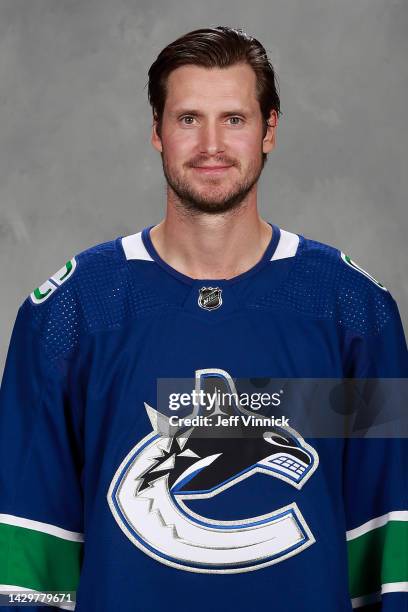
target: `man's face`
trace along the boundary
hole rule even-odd
[[[225,212],[239,205],[256,184],[263,168],[263,153],[267,153],[274,148],[277,117],[276,111],[272,111],[269,120],[270,126],[264,138],[264,123],[256,93],[256,74],[249,65],[241,63],[224,69],[188,65],[180,67],[170,73],[167,83],[167,95],[162,119],[161,134],[157,134],[157,123],[153,125],[152,144],[161,153],[164,173],[169,187],[173,190],[184,207],[191,210],[209,213]]]

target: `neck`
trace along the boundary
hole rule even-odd
[[[213,215],[204,213],[200,214],[184,214],[172,206],[168,206],[165,218],[151,230],[150,235],[153,245],[163,260],[176,270],[190,277],[200,279],[228,279],[243,273],[253,267],[262,257],[271,239],[272,227],[260,217],[256,205],[246,206],[225,213]]]

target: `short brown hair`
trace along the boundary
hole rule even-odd
[[[181,66],[192,64],[209,68],[223,68],[242,62],[249,64],[255,72],[257,81],[257,97],[265,124],[264,136],[266,133],[267,123],[271,110],[275,109],[278,115],[281,115],[279,93],[276,74],[264,48],[258,40],[244,32],[241,28],[237,29],[226,26],[217,26],[192,31],[180,37],[165,47],[151,66],[148,72],[148,98],[152,107],[153,115],[158,122],[157,131],[160,136],[161,123],[166,97],[166,84],[169,73]]]

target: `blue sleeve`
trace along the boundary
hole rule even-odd
[[[345,440],[344,465],[344,504],[347,534],[350,593],[353,607],[364,612],[408,612],[408,438],[402,437],[395,425],[395,434],[386,438],[364,437]],[[392,297],[388,295],[388,313],[386,322],[379,332],[355,338],[351,344],[352,350],[353,376],[357,378],[393,378],[392,384],[401,385],[401,391],[408,372],[408,361],[406,341],[397,305]]]
[[[80,571],[83,542],[83,524],[81,474],[82,455],[80,422],[71,405],[64,373],[54,366],[44,350],[45,337],[50,331],[48,305],[34,305],[28,298],[19,309],[12,333],[0,391],[0,585],[1,591],[19,589],[32,593],[38,591],[72,592],[76,590]],[[7,606],[1,609],[19,610],[24,608]]]

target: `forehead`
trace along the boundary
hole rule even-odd
[[[181,66],[170,73],[167,80],[166,105],[167,109],[172,110],[178,106],[186,107],[211,104],[211,106],[233,102],[240,102],[247,106],[254,107],[258,106],[256,94],[256,76],[254,71],[247,63],[242,63],[224,68],[208,68],[192,65]]]

